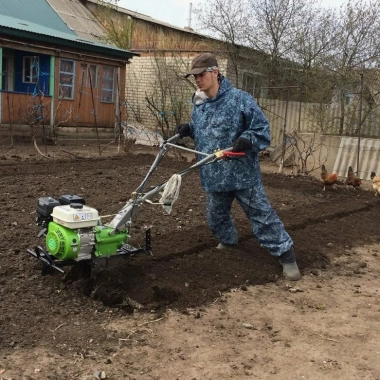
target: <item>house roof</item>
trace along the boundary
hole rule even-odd
[[[51,44],[58,48],[67,47],[103,54],[121,59],[128,59],[139,55],[139,54],[117,48],[110,45],[107,45],[96,42],[83,39],[76,35],[62,32],[43,26],[12,17],[5,16],[1,16],[0,21],[0,34],[8,36]]]
[[[46,0],[62,20],[70,31],[83,38],[93,41],[99,41],[99,39],[107,35],[107,31],[84,5],[78,0],[63,1],[61,0]]]
[[[63,48],[74,48],[88,52],[106,55],[119,60],[127,60],[140,54],[126,50],[120,49],[112,45],[106,44],[77,35],[74,30],[70,29],[49,4],[46,0],[35,0],[31,1],[19,0],[0,0],[0,35],[31,41],[30,43],[37,42],[44,43],[52,45],[58,49]],[[19,7],[19,13],[15,8],[16,2]],[[51,20],[44,20],[50,16]],[[26,14],[24,8],[26,9],[28,14]]]
[[[114,5],[110,3],[113,8],[117,11],[128,15],[134,18],[140,19],[146,21],[173,29],[188,33],[195,34],[199,36],[206,37],[195,31],[190,28],[182,28],[153,18],[153,17],[137,12],[121,7],[117,5]],[[102,0],[84,0],[90,3],[97,4],[102,4]],[[214,39],[211,37],[207,37],[212,39]]]
[[[75,35],[54,11],[45,0],[35,0],[31,1],[19,0],[0,0],[0,15],[17,18],[20,19],[65,33]],[[1,20],[2,16],[0,19],[0,24],[2,24]]]

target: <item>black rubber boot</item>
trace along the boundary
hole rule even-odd
[[[295,252],[293,247],[287,251],[283,253],[280,257],[280,264],[282,265],[283,269],[283,274],[286,280],[292,281],[296,281],[300,279],[301,278],[301,274],[299,270],[298,266],[296,262],[296,257]]]

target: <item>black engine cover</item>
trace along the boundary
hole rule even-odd
[[[73,203],[79,203],[83,205],[85,205],[85,201],[82,197],[75,195],[62,195],[59,199],[60,204],[63,205],[69,205]]]
[[[57,200],[51,197],[42,197],[38,199],[36,212],[38,217],[47,218],[49,218],[51,214],[54,207],[59,206],[62,204]]]

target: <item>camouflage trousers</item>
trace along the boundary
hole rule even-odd
[[[260,184],[250,188],[226,192],[206,192],[207,223],[211,231],[218,240],[223,243],[233,245],[238,243],[238,234],[234,224],[231,212],[232,201],[236,199],[244,211],[251,225],[253,233],[257,238],[262,246],[268,249],[271,255],[275,256],[279,256],[292,247],[293,243],[292,239],[286,231],[283,224],[274,210],[268,200],[263,186]]]

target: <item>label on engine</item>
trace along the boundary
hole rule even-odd
[[[70,229],[74,229],[92,227],[97,225],[100,218],[98,214],[97,210],[84,206],[82,207],[84,208],[76,209],[68,205],[64,205],[60,206],[53,207],[53,211],[51,214],[53,221]]]
[[[76,221],[83,221],[87,220],[92,219],[92,214],[88,213],[80,212],[82,213],[77,213],[73,214],[73,220]]]

